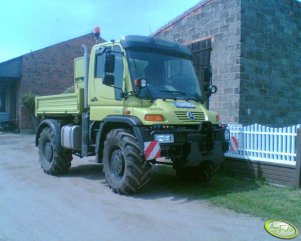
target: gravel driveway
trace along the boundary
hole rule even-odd
[[[258,241],[279,240],[267,234],[263,227],[264,220],[235,212],[225,209],[214,207],[205,202],[191,199],[172,193],[164,183],[159,183],[158,179],[164,170],[167,179],[175,178],[171,168],[156,168],[151,182],[142,193],[132,196],[122,196],[112,193],[106,184],[101,165],[74,157],[70,171],[67,175],[60,177],[51,176],[44,174],[38,163],[37,148],[34,147],[34,135],[0,134],[0,241],[80,241],[121,241],[125,240],[134,241],[144,241],[210,240],[214,241],[223,240],[242,240]]]

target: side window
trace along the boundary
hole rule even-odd
[[[115,81],[114,86],[119,88],[121,89],[116,89],[115,87],[115,99],[117,100],[121,100],[121,91],[123,84],[123,72],[124,68],[123,63],[123,55],[115,52],[121,52],[121,50],[120,46],[116,45],[113,48],[113,49],[115,56],[115,68],[114,73]]]
[[[105,58],[105,54],[103,50],[104,49],[99,49],[98,52],[98,54],[96,54],[96,60],[95,73],[95,77],[98,78],[104,78],[104,68]]]

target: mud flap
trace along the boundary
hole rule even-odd
[[[203,161],[202,158],[201,152],[199,150],[199,143],[195,142],[191,142],[190,145],[190,152],[187,157],[187,160],[186,165],[190,167],[195,167],[197,166]]]
[[[202,162],[206,161],[210,161],[217,165],[221,164],[224,160],[223,148],[222,143],[221,141],[215,141],[214,144],[213,151],[210,153],[201,154],[199,147],[200,143],[198,142],[193,141],[189,141],[190,145],[190,152],[187,157],[187,162],[184,164],[189,167],[194,167],[199,166]]]
[[[224,161],[224,157],[223,144],[225,142],[219,141],[215,141],[214,143],[214,147],[213,151],[212,160],[215,164],[220,164]]]
[[[199,134],[189,134],[187,137],[187,141],[189,142],[190,146],[190,151],[187,157],[187,163],[186,161],[185,165],[191,167],[195,167],[199,165],[203,160],[202,159],[202,155],[200,151],[200,144],[203,143],[203,136]]]

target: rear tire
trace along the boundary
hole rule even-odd
[[[54,134],[52,130],[47,127],[42,130],[42,131],[40,135],[38,147],[39,151],[39,160],[41,167],[44,171],[46,173],[52,175],[57,175],[66,173],[69,169],[71,165],[72,158],[72,154],[71,150],[63,149],[65,148],[60,147],[58,143],[56,143],[56,139]]]
[[[176,177],[182,180],[193,181],[200,181],[206,183],[207,183],[211,182],[218,168],[213,163],[209,161],[206,161],[196,167],[176,167]]]
[[[151,167],[150,163],[146,162],[140,154],[140,147],[135,137],[132,133],[127,130],[123,129],[116,129],[111,131],[107,135],[106,140],[104,144],[104,170],[107,182],[113,192],[121,194],[128,194],[136,192],[148,183],[151,177]]]

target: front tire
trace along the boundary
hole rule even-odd
[[[150,163],[146,162],[140,154],[140,148],[135,137],[132,133],[127,130],[123,129],[116,129],[111,131],[107,135],[106,140],[104,144],[104,170],[107,182],[113,192],[121,194],[130,194],[136,192],[148,183],[151,177],[151,167]]]
[[[46,173],[52,175],[57,175],[66,173],[69,169],[71,165],[72,158],[72,154],[71,151],[60,147],[58,143],[56,143],[56,139],[54,133],[50,128],[46,127],[42,131],[40,135],[38,147],[39,151],[39,160],[41,167],[44,171]]]

